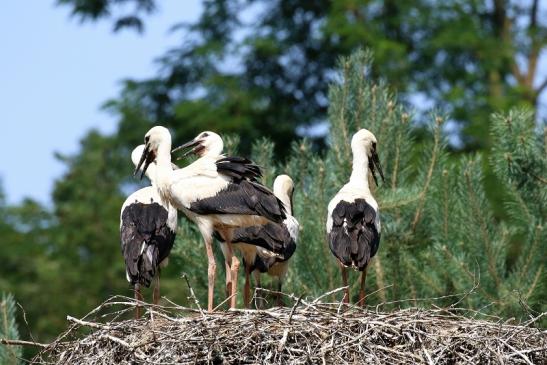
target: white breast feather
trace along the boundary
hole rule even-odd
[[[298,240],[299,232],[299,223],[293,216],[289,215],[287,215],[287,216],[283,223],[287,228],[291,237],[295,242]]]

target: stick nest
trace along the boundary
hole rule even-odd
[[[131,298],[113,297],[82,319],[68,318],[71,323],[68,330],[33,359],[33,364],[206,364],[331,364],[356,363],[381,364],[547,364],[547,331],[532,327],[542,315],[520,325],[510,325],[496,318],[478,319],[477,312],[455,308],[443,309],[407,309],[390,312],[358,308],[337,303],[322,303],[318,300],[310,301],[295,298],[292,307],[263,310],[234,310],[206,313],[201,309],[191,309],[172,304],[168,306],[145,305],[146,315],[138,320],[122,319],[132,312],[136,304]]]

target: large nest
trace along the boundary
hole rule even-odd
[[[510,325],[492,317],[488,320],[470,318],[478,313],[455,308],[426,310],[414,308],[389,312],[358,308],[337,303],[323,303],[318,299],[311,301],[296,299],[291,307],[262,310],[234,310],[206,313],[201,308],[193,309],[172,304],[168,306],[146,306],[146,315],[140,320],[122,320],[137,304],[129,298],[115,297],[106,302],[82,319],[68,318],[71,323],[69,330],[34,358],[34,363],[73,364],[192,364],[196,363],[292,364],[366,363],[377,364],[464,364],[547,364],[547,331],[533,327],[539,316],[521,325]]]

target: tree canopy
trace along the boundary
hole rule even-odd
[[[449,114],[451,119],[464,129],[459,135],[465,148],[482,148],[488,143],[489,115],[497,111],[506,111],[515,106],[537,107],[539,97],[547,86],[547,75],[538,75],[538,63],[547,43],[547,16],[537,0],[527,2],[496,0],[492,2],[473,0],[430,1],[422,0],[407,2],[388,0],[311,0],[205,0],[200,18],[194,23],[173,25],[181,35],[181,44],[160,57],[158,75],[150,80],[127,80],[123,94],[107,105],[121,116],[120,130],[134,129],[137,114],[146,125],[161,122],[173,128],[179,137],[188,138],[205,126],[224,132],[236,132],[242,136],[243,148],[248,151],[251,141],[259,135],[266,135],[277,142],[291,140],[311,126],[324,121],[328,104],[327,89],[338,56],[349,54],[358,47],[370,48],[375,54],[374,75],[382,78],[407,101],[418,95]],[[132,28],[145,31],[146,18],[161,4],[153,0],[58,0],[59,4],[70,7],[74,15],[84,20],[112,20],[114,30]]]

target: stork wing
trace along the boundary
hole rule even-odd
[[[122,211],[122,221],[120,231],[122,251],[126,265],[126,271],[128,279],[132,284],[139,283],[148,287],[157,270],[159,263],[165,259],[169,255],[175,239],[175,232],[167,226],[168,215],[168,211],[158,203],[146,204],[138,202],[129,205]]]
[[[219,159],[216,163],[217,170],[219,174],[227,176],[236,181],[247,179],[252,181],[256,181],[262,177],[262,172],[259,166],[255,164],[250,160],[242,157],[226,156],[226,157]]]
[[[328,238],[331,251],[345,266],[354,266],[360,270],[364,270],[370,260],[376,253],[379,247],[380,235],[375,224],[376,212],[372,206],[367,203],[364,199],[356,199],[354,202],[350,203],[343,200],[338,203],[332,213],[332,219],[333,225]]]
[[[214,196],[199,199],[191,203],[189,208],[191,211],[201,215],[214,214],[229,214],[258,215],[266,218],[274,222],[280,223],[285,219],[286,215],[285,209],[281,201],[270,191],[267,188],[256,182],[245,180],[235,183],[228,183],[225,188],[219,191]]]
[[[233,233],[232,242],[240,242],[250,244],[261,247],[278,255],[268,255],[273,257],[278,256],[281,261],[289,260],[296,248],[296,244],[287,228],[284,224],[270,223],[262,226],[254,226],[236,229]]]

